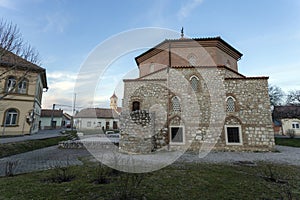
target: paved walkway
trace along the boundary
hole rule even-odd
[[[17,142],[29,140],[42,139],[54,137],[60,136],[61,135],[60,132],[62,130],[40,130],[38,133],[30,135],[19,136],[15,137],[4,138],[0,138],[0,144],[13,142]]]
[[[72,165],[82,165],[82,162],[78,159],[81,157],[91,157],[91,155],[86,149],[59,149],[57,145],[51,147],[45,148],[0,159],[0,176],[5,176],[5,169],[8,162],[18,162],[14,170],[14,174],[27,173],[27,172],[44,170],[56,167],[60,167]],[[262,161],[281,164],[286,164],[300,166],[300,148],[296,148],[280,146],[275,147],[281,152],[252,153],[254,152],[212,152],[203,158],[199,158],[199,154],[195,153],[187,152],[179,158],[176,162],[183,162],[226,163],[233,163],[241,161],[248,161],[256,163]],[[160,163],[164,161],[169,157],[176,152],[162,152],[157,154],[141,155],[131,155],[131,159],[136,156],[138,162],[138,160],[144,161],[142,163],[147,165],[154,162]],[[101,151],[100,158],[106,155],[114,159],[110,150]],[[122,155],[126,158],[126,154]]]
[[[77,158],[85,157],[90,155],[88,151],[83,149],[59,149],[58,146],[53,146],[28,152],[7,157],[0,159],[0,176],[4,176],[7,163],[10,162],[17,162],[16,167],[13,171],[15,175],[16,174],[26,173],[30,172],[35,171],[45,170],[57,167],[61,167],[73,165],[82,165],[82,162]]]

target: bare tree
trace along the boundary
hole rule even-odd
[[[23,39],[19,29],[16,25],[1,18],[0,23],[0,64],[3,69],[5,66],[5,70],[2,70],[0,74],[0,82],[6,78],[6,74],[11,71],[17,68],[21,68],[24,71],[20,77],[15,82],[13,87],[8,90],[3,90],[0,96],[0,100],[14,91],[23,80],[25,79],[29,72],[32,64],[35,65],[40,65],[39,53],[30,45],[26,41],[25,43]]]
[[[7,52],[11,52],[17,54],[17,55],[21,52],[22,42],[23,44],[22,37],[22,36],[17,26],[12,24],[11,22],[8,22],[2,19],[0,21],[0,48],[1,46],[0,53],[0,58]]]
[[[282,105],[283,101],[284,93],[280,87],[273,85],[269,85],[269,92],[270,102],[271,106],[275,106]]]
[[[300,105],[300,90],[293,90],[295,91],[290,91],[287,96],[286,103],[286,104],[293,105]]]

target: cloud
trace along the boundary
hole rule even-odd
[[[0,0],[0,7],[8,9],[16,9],[16,7],[15,3],[11,0]]]
[[[204,0],[191,0],[189,1],[181,7],[177,14],[180,20],[184,19],[184,18],[188,17],[188,16],[192,11],[193,10],[198,6],[203,3]]]
[[[64,32],[66,27],[69,23],[69,19],[67,15],[65,13],[61,12],[56,12],[46,15],[45,20],[46,20],[46,24],[43,29],[44,32],[54,31],[58,33],[62,33]]]
[[[71,106],[72,105],[72,101],[74,90],[74,85],[77,77],[77,73],[75,73],[64,71],[56,71],[54,72],[47,72],[47,76],[49,89],[43,96],[43,103],[42,107],[45,108],[51,108],[53,104],[58,104],[62,105]],[[62,107],[62,109],[70,109],[70,107]]]

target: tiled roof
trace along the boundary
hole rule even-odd
[[[117,109],[117,113],[115,110],[108,108],[87,108],[83,109],[78,113],[75,116],[75,118],[114,118],[118,117],[118,113],[122,112],[121,111],[121,109],[119,106]]]
[[[11,52],[7,51],[5,51],[4,55],[2,55],[0,62],[0,66],[5,67],[14,67],[17,69],[34,71],[40,73],[43,85],[43,88],[48,88],[47,83],[46,74],[46,70],[43,68],[26,60],[15,54]]]
[[[138,64],[147,58],[143,58],[147,55],[151,57],[152,53],[156,51],[159,52],[163,50],[164,49],[168,48],[168,44],[172,43],[177,44],[187,43],[192,42],[194,41],[199,43],[201,47],[207,45],[211,46],[212,45],[217,47],[225,51],[226,52],[231,52],[231,56],[237,58],[235,59],[239,59],[241,58],[243,54],[241,53],[236,49],[228,43],[218,36],[218,37],[197,38],[189,38],[171,39],[167,39],[158,44],[152,48],[146,51],[135,58],[135,60],[138,66],[140,65]]]
[[[273,115],[273,119],[277,120],[285,118],[296,118],[300,119],[300,106],[290,105],[286,106],[275,106],[273,112],[272,117]]]
[[[42,109],[41,112],[41,117],[52,117],[52,113],[53,113],[53,117],[62,117],[63,115],[63,110],[58,110],[46,109]]]

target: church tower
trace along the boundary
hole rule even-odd
[[[118,98],[115,94],[115,92],[110,98],[110,108],[116,110],[118,106],[117,104]]]

